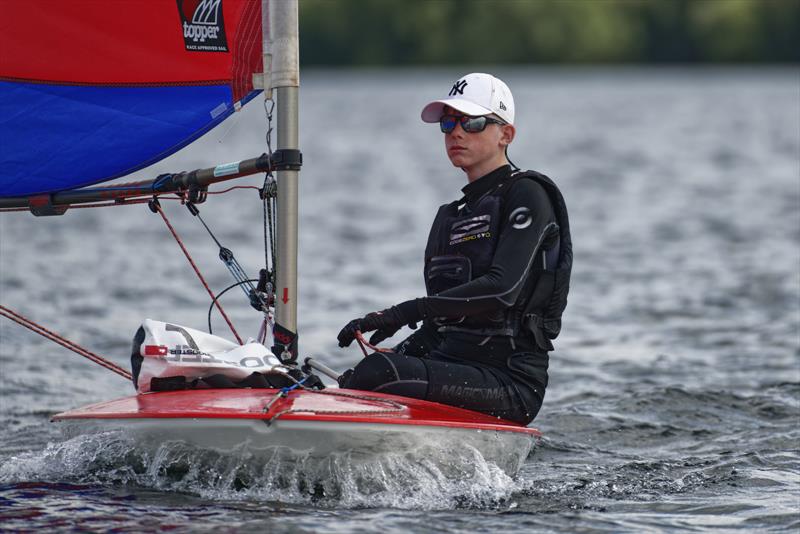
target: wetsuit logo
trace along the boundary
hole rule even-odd
[[[512,396],[514,392],[511,387],[505,386],[490,388],[486,388],[455,385],[442,385],[440,389],[440,393],[443,398],[451,401],[476,400],[496,402],[500,402],[506,397]]]
[[[509,217],[509,221],[515,229],[524,229],[530,226],[532,222],[532,214],[530,209],[523,206],[519,207],[512,212]]]
[[[223,17],[222,0],[177,0],[177,4],[182,26],[185,48],[188,51],[227,52],[228,48],[225,32]]]
[[[450,245],[454,245],[460,243],[486,237],[491,237],[490,226],[491,216],[486,214],[455,222],[451,227],[450,234]]]

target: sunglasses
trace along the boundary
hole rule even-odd
[[[484,116],[479,116],[475,117],[464,115],[459,116],[453,115],[443,115],[439,122],[442,133],[451,133],[459,123],[464,131],[470,133],[477,133],[483,131],[488,124],[505,124],[505,122]]]

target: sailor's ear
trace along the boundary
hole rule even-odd
[[[514,126],[509,124],[505,124],[500,127],[502,132],[500,142],[502,146],[506,146],[512,143],[514,138],[515,138],[516,130]]]

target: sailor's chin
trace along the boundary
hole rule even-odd
[[[465,167],[468,163],[468,159],[467,155],[461,151],[455,151],[457,152],[452,152],[448,154],[450,160],[453,165],[457,167]]]

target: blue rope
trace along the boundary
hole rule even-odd
[[[291,386],[282,388],[280,391],[281,394],[285,394],[301,386],[309,377],[307,376],[301,380],[293,385]]]

